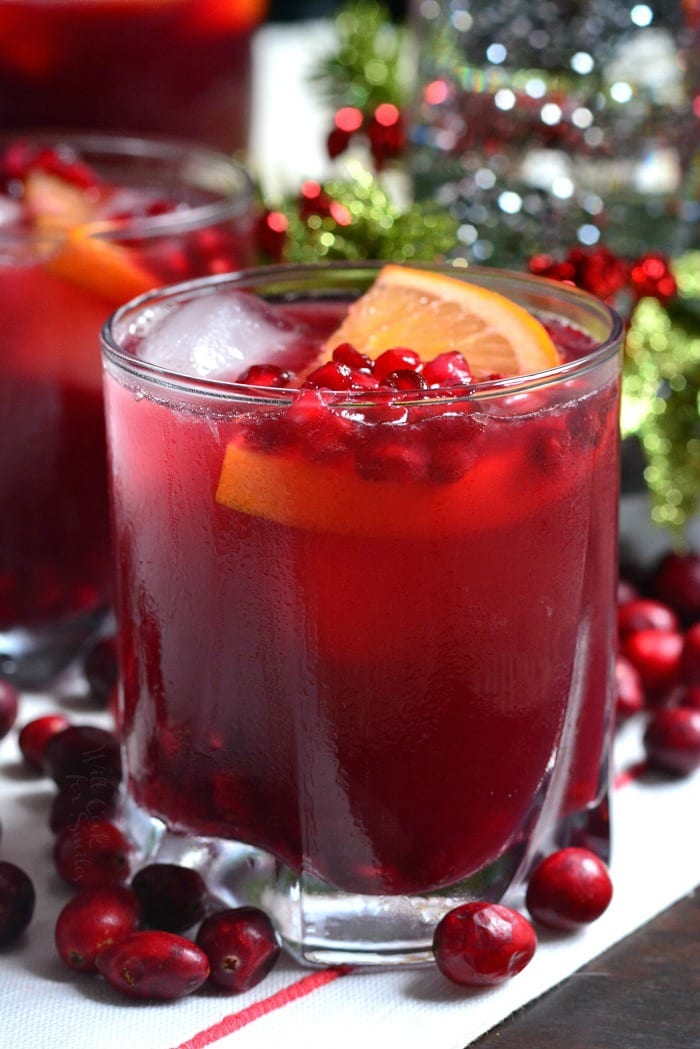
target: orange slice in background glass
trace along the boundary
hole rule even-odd
[[[428,538],[437,535],[457,535],[466,530],[497,527],[507,517],[526,515],[542,504],[542,491],[529,482],[524,450],[516,446],[474,467],[453,483],[366,480],[348,466],[310,461],[286,452],[260,452],[235,439],[227,448],[216,495],[217,502],[243,513],[310,531],[367,536]],[[497,373],[510,376],[549,369],[561,361],[545,328],[523,308],[491,290],[442,274],[391,265],[384,267],[372,287],[352,305],[339,328],[326,343],[325,358],[339,342],[348,342],[372,357],[399,345],[417,351],[425,362],[446,351],[460,350],[476,376]]]
[[[91,202],[85,191],[56,176],[40,171],[29,173],[25,182],[25,202],[35,229],[40,236],[46,236],[46,257],[44,269],[104,299],[112,305],[117,306],[153,288],[157,281],[147,269],[139,264],[128,249],[113,241],[99,236],[100,224],[93,221],[94,212]]]
[[[351,305],[344,321],[327,342],[329,351],[341,342],[350,342],[359,350],[374,358],[386,350],[399,346],[414,349],[425,362],[444,352],[459,351],[467,359],[473,375],[478,378],[495,373],[509,377],[547,370],[560,363],[559,354],[543,325],[522,307],[496,292],[473,283],[441,273],[395,265],[384,266],[371,288]]]

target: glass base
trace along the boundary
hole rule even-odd
[[[494,863],[455,885],[422,895],[366,895],[342,892],[305,873],[298,874],[262,850],[240,843],[175,833],[127,799],[124,812],[128,830],[137,847],[137,866],[155,862],[178,863],[198,870],[207,883],[212,897],[212,908],[247,905],[259,906],[270,916],[288,953],[303,965],[314,966],[349,964],[364,966],[402,966],[432,964],[432,942],[435,925],[447,911],[469,900],[503,901],[516,908],[522,907],[526,874],[536,860],[525,843],[513,846]],[[608,795],[595,805],[553,826],[547,838],[547,851],[573,844],[592,849],[606,861],[609,856]]]
[[[0,676],[21,688],[36,689],[46,685],[70,664],[90,638],[97,636],[108,615],[107,610],[102,608],[83,615],[36,628],[17,627],[7,630],[0,630]]]

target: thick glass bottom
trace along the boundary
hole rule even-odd
[[[544,849],[533,852],[532,841],[514,845],[489,866],[456,884],[426,894],[400,895],[366,895],[341,891],[308,874],[296,872],[263,851],[244,844],[170,832],[162,821],[153,818],[128,799],[124,813],[130,834],[137,844],[138,865],[154,862],[175,862],[198,869],[209,886],[213,906],[259,906],[270,916],[288,953],[303,965],[316,966],[347,964],[366,966],[424,965],[433,962],[431,947],[435,926],[447,911],[469,900],[502,901],[516,907],[521,906],[527,873],[542,852],[573,844],[589,848],[606,861],[609,856],[608,796],[606,792],[596,804],[551,826]]]
[[[85,614],[35,628],[18,627],[0,631],[0,676],[25,689],[35,689],[46,685],[72,662],[89,639],[96,636],[107,619],[108,613],[106,608],[99,608]]]

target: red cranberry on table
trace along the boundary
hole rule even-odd
[[[138,897],[142,906],[144,923],[156,929],[172,932],[183,932],[204,917],[207,892],[206,884],[196,870],[173,864],[163,863],[154,863],[140,869],[133,877],[131,887]]]
[[[280,954],[280,948],[271,921],[263,911],[253,906],[243,906],[214,913],[203,922],[196,936],[196,944],[206,953],[210,966],[210,982],[222,989],[237,992],[247,991],[261,982],[274,966]]]
[[[105,820],[88,820],[64,828],[55,839],[53,854],[57,871],[65,881],[74,886],[85,888],[124,883],[129,878],[131,845],[125,835],[115,824]]]
[[[55,928],[55,943],[59,956],[68,967],[79,972],[96,972],[95,960],[99,952],[109,945],[123,939],[129,934],[138,930],[141,922],[141,907],[139,899],[133,891],[122,886],[107,886],[84,890],[67,903],[58,916]]]
[[[41,716],[25,724],[19,735],[18,744],[26,764],[35,771],[44,772],[44,751],[50,739],[70,726],[70,721],[64,714],[56,713]]]
[[[530,961],[536,949],[537,939],[532,925],[519,913],[503,905],[480,901],[462,904],[445,914],[436,927],[433,940],[433,951],[438,968],[451,982],[468,987],[480,987],[496,985],[519,973]]]
[[[532,872],[526,892],[526,906],[532,917],[541,924],[558,930],[574,930],[593,922],[602,915],[612,899],[613,887],[607,867],[595,854],[585,849],[569,847],[557,851],[541,860]]]
[[[95,781],[106,779],[117,783],[121,777],[121,760],[119,742],[113,733],[92,724],[72,725],[51,737],[46,744],[43,755],[43,766],[46,773],[53,778],[59,787],[69,782],[75,777],[87,776]]]
[[[675,612],[668,606],[658,601],[652,599],[640,597],[623,603],[618,606],[617,617],[618,634],[623,638],[630,634],[640,630],[653,629],[675,631],[679,629],[679,619]]]
[[[100,951],[95,962],[97,970],[115,991],[132,998],[145,998],[165,1000],[180,998],[192,993],[205,982],[209,974],[209,964],[205,953],[189,940],[172,933],[152,930],[132,933]]]
[[[23,869],[12,863],[0,860],[0,947],[9,945],[19,938],[31,921],[34,911],[36,896],[32,880]]]
[[[669,691],[676,685],[679,679],[681,654],[684,642],[683,634],[679,631],[673,630],[645,629],[636,631],[623,638],[621,652],[635,666],[641,678],[649,699]]]
[[[663,557],[652,573],[650,581],[650,591],[656,599],[672,607],[685,622],[689,623],[700,619],[700,555],[693,553],[682,553],[670,552]]]
[[[680,676],[683,683],[690,686],[700,686],[700,621],[688,628],[684,636],[684,640],[680,663]]]
[[[630,661],[622,655],[617,655],[615,662],[615,710],[618,721],[622,721],[638,713],[643,709],[645,700],[643,683],[640,674]]]
[[[17,689],[10,683],[0,679],[0,739],[7,735],[15,723],[18,714],[19,706],[19,694]]]
[[[700,710],[689,706],[678,706],[656,711],[650,719],[644,735],[644,745],[649,765],[656,769],[681,776],[688,775],[700,767]]]
[[[75,826],[88,820],[101,819],[111,820],[117,814],[119,795],[119,785],[108,779],[95,778],[88,776],[79,776],[71,779],[56,793],[51,806],[49,817],[49,828],[55,835],[67,827]]]

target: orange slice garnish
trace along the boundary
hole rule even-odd
[[[54,175],[40,171],[29,172],[25,184],[25,201],[34,226],[39,235],[46,238],[44,267],[50,272],[101,297],[114,306],[119,305],[153,288],[158,282],[133,256],[124,246],[99,236],[100,224],[93,221],[93,207],[83,190]]]
[[[425,362],[446,351],[458,351],[465,357],[475,377],[497,374],[508,377],[543,371],[558,365],[561,359],[544,326],[525,309],[504,296],[469,281],[438,272],[395,265],[384,266],[371,288],[351,306],[341,325],[325,344],[329,351],[342,342],[352,343],[357,349],[374,358],[393,347],[406,347],[416,351]]]

